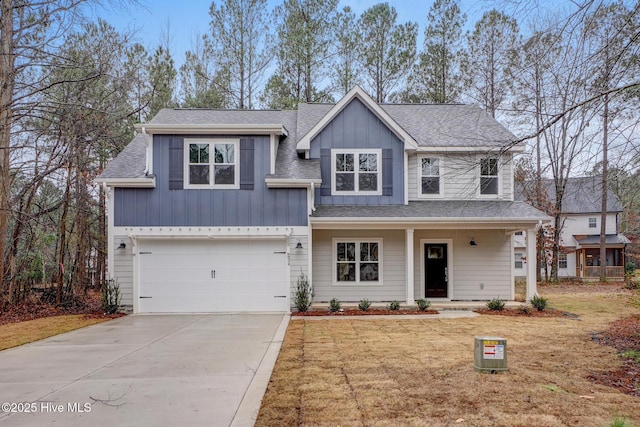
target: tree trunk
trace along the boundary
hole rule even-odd
[[[13,0],[0,0],[0,50],[2,54],[0,58],[0,297],[8,287],[7,266],[5,262],[5,245],[8,240],[10,205],[10,190],[11,186],[10,163],[10,142],[12,123],[12,105],[15,77],[14,73],[15,59],[13,41]],[[11,303],[11,291],[8,298]]]
[[[608,105],[609,101],[607,93],[604,97],[603,124],[603,148],[602,171],[602,180],[601,184],[602,188],[601,211],[600,244],[600,281],[605,282],[607,278],[606,239],[607,200],[608,190],[607,182],[608,184]]]

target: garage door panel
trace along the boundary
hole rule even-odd
[[[139,277],[139,312],[209,312],[232,311],[288,311],[288,301],[286,297],[289,293],[287,256],[284,252],[285,240],[269,240],[216,241],[208,240],[149,240],[140,242]]]

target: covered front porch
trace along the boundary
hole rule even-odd
[[[594,235],[592,236],[574,236],[579,245],[575,252],[576,260],[576,277],[582,278],[588,280],[596,280],[600,278],[600,269],[602,264],[599,245],[600,235]],[[625,276],[625,247],[630,241],[622,234],[605,236],[606,250],[606,275],[607,279],[616,280],[623,280]]]
[[[345,303],[368,299],[370,302],[387,302],[396,300],[412,307],[417,299],[429,299],[433,303],[486,301],[497,297],[504,300],[515,300],[513,247],[513,233],[525,229],[529,238],[526,240],[527,259],[535,259],[536,228],[543,215],[536,215],[528,218],[490,215],[491,209],[476,210],[476,216],[455,218],[436,217],[370,216],[387,212],[407,210],[406,206],[319,207],[311,220],[312,272],[314,303],[325,303],[335,298]],[[526,263],[526,300],[537,294],[535,263]],[[466,208],[475,203],[491,204],[489,207],[500,208],[500,213],[511,212],[505,204],[517,202],[466,202]],[[434,206],[437,202],[421,202]],[[478,216],[477,211],[487,216]]]

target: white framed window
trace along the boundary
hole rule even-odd
[[[521,252],[515,252],[514,255],[514,267],[517,269],[522,269],[523,267],[523,253]]]
[[[515,232],[515,235],[519,236],[523,236],[523,231],[519,231]]]
[[[354,150],[333,149],[332,152],[332,195],[382,195],[381,163],[382,157],[382,149],[372,150],[362,149]]]
[[[419,165],[418,169],[420,190],[419,191],[420,196],[425,197],[441,197],[443,193],[442,164],[442,159],[435,157],[421,157],[418,159]]]
[[[480,195],[499,195],[498,158],[493,157],[488,158],[480,158]]]
[[[382,239],[369,238],[359,239],[333,239],[333,248],[334,284],[357,284],[376,285],[382,283]]]
[[[597,218],[593,217],[591,217],[588,219],[589,223],[589,228],[597,228]]]
[[[561,269],[566,269],[567,267],[567,254],[562,252],[558,253],[558,268]]]
[[[235,139],[184,139],[184,188],[220,188],[235,189],[239,188],[239,140]]]

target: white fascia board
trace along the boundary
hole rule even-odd
[[[93,181],[97,184],[104,184],[110,187],[119,187],[142,188],[156,188],[156,176],[146,178],[97,178]]]
[[[322,183],[322,179],[290,179],[270,178],[266,178],[265,182],[268,188],[308,188],[312,185],[310,184],[319,185]]]
[[[308,229],[304,226],[164,226],[160,227],[128,226],[126,227],[114,227],[114,231],[115,235],[125,235],[135,238],[177,238],[226,239],[249,238],[253,239],[258,238],[283,238],[292,235],[304,235],[308,234]]]
[[[439,152],[454,153],[458,152],[465,153],[471,152],[478,153],[499,153],[503,151],[518,154],[525,152],[525,147],[521,145],[515,145],[504,151],[501,147],[478,146],[474,147],[468,146],[463,147],[447,146],[433,146],[427,147],[421,146],[416,149],[416,153],[441,153]]]
[[[354,228],[354,224],[358,224],[358,228],[380,228],[381,226],[387,228],[402,228],[429,229],[434,227],[452,229],[484,229],[529,228],[538,224],[539,219],[529,218],[525,219],[501,218],[489,218],[485,219],[471,218],[401,218],[370,218],[364,217],[342,218],[317,218],[311,217],[309,220],[310,224],[314,229],[347,228]]]
[[[360,87],[356,85],[337,103],[328,112],[310,131],[301,138],[297,144],[297,151],[309,150],[311,140],[317,136],[352,100],[357,98],[385,124],[405,145],[405,149],[417,149],[418,145],[414,138],[410,135],[383,109]]]
[[[144,128],[147,133],[152,134],[164,134],[168,133],[191,134],[215,133],[216,134],[236,134],[259,135],[269,135],[274,134],[288,136],[288,130],[281,124],[151,124],[135,124],[136,129],[141,130]]]

